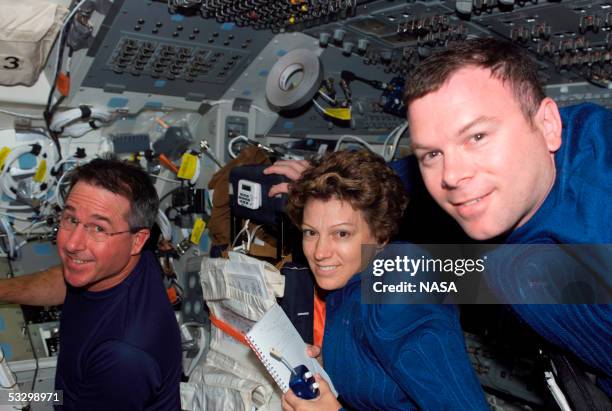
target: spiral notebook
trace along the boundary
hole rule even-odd
[[[318,373],[327,381],[336,397],[337,393],[329,376],[316,360],[308,356],[306,352],[306,344],[280,306],[275,303],[251,329],[246,335],[246,340],[279,386],[283,393],[288,391],[291,372],[283,362],[269,354],[273,348],[279,354],[293,367],[304,364],[314,375]]]

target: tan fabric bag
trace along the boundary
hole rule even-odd
[[[42,0],[0,0],[0,85],[15,85],[19,84],[29,86],[34,84],[43,68],[68,11],[65,7]]]

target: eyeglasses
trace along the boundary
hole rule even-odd
[[[74,216],[61,213],[59,221],[59,227],[64,230],[71,232],[75,230],[78,225],[82,224],[84,229],[88,236],[88,237],[97,242],[105,242],[111,237],[122,234],[129,233],[134,233],[140,229],[133,229],[116,232],[107,232],[105,228],[95,224],[83,224]]]

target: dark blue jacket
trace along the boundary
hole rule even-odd
[[[472,410],[488,410],[481,387],[469,362],[455,306],[422,304],[406,305],[373,305],[361,304],[361,285],[360,274],[356,274],[342,289],[331,292],[326,299],[326,320],[323,344],[323,356],[324,366],[342,399],[350,409],[369,410],[447,410],[451,409]]]
[[[562,144],[555,156],[557,172],[554,186],[541,207],[527,223],[516,230],[508,237],[507,242],[516,244],[533,243],[572,244],[612,244],[612,111],[593,104],[582,104],[561,109],[563,127]],[[514,305],[513,309],[520,317],[548,341],[577,356],[597,374],[599,384],[612,398],[612,305],[569,305]],[[493,278],[491,283],[499,294],[512,292],[504,278]],[[602,273],[610,284],[612,272]]]

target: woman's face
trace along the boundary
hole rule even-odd
[[[362,261],[362,244],[368,244],[375,245],[377,242],[360,210],[355,210],[349,203],[334,199],[327,200],[311,199],[306,204],[304,209],[302,226],[303,236],[303,250],[317,283],[322,289],[331,290],[342,288],[352,276],[360,271],[364,265]]]

